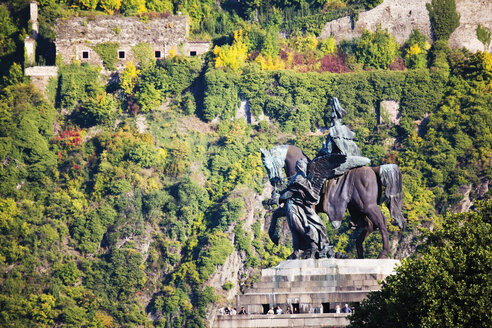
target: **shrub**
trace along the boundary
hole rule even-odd
[[[117,115],[117,110],[118,106],[117,102],[113,96],[105,93],[94,98],[88,98],[86,102],[82,104],[77,116],[78,116],[80,120],[82,125],[88,127],[100,124],[107,125],[112,125]]]
[[[364,67],[381,68],[386,69],[396,56],[399,47],[396,41],[387,30],[382,30],[379,26],[375,32],[371,32],[365,29],[361,38],[357,44],[356,43],[355,53],[358,62],[364,64]]]
[[[319,50],[325,55],[330,55],[335,53],[337,48],[335,39],[332,37],[330,37],[324,40],[320,40],[318,46]]]
[[[247,47],[243,40],[243,31],[235,31],[234,34],[234,41],[231,46],[225,45],[221,47],[215,46],[213,52],[215,56],[215,67],[227,67],[233,71],[237,71],[243,67],[245,63],[247,56]]]
[[[120,46],[119,42],[104,42],[91,46],[91,47],[99,56],[103,62],[104,67],[108,70],[111,71],[117,70],[115,65],[118,59],[117,56],[117,51]]]
[[[427,68],[427,53],[430,48],[430,44],[427,39],[427,37],[415,29],[412,32],[404,47],[405,49],[405,54],[406,66],[410,68]]]
[[[320,70],[323,72],[341,73],[349,71],[345,65],[343,58],[337,55],[326,55],[328,56],[324,56],[321,60],[321,66]]]

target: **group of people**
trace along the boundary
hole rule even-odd
[[[239,312],[233,307],[224,307],[219,310],[221,315],[244,315],[248,314],[247,310],[242,306]],[[296,308],[292,309],[289,305],[284,313],[283,309],[278,305],[275,307],[271,307],[266,314],[273,314],[277,315],[286,314],[293,314],[297,313]],[[353,313],[353,309],[346,303],[344,308],[341,308],[339,304],[337,304],[335,309],[335,313]]]
[[[292,310],[290,306],[289,305],[284,313],[283,309],[278,305],[275,307],[271,307],[267,313],[265,314],[290,314],[297,313],[296,309]]]
[[[244,315],[248,314],[245,308],[243,307],[242,306],[239,312],[238,312],[236,308],[230,307],[224,307],[219,310],[221,315],[236,315],[236,314],[240,315]]]
[[[339,304],[337,304],[335,309],[335,313],[353,313],[353,309],[347,304],[345,304],[345,307],[341,309]]]

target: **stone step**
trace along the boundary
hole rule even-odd
[[[295,282],[318,281],[333,281],[356,280],[380,280],[384,279],[385,275],[381,274],[325,274],[321,275],[301,275],[289,276],[285,275],[267,276],[261,276],[259,283],[272,283]]]
[[[317,286],[313,286],[301,288],[298,287],[294,288],[257,288],[249,289],[244,292],[245,295],[250,294],[267,293],[265,294],[278,293],[288,293],[305,292],[320,293],[335,292],[367,290],[379,290],[379,286],[377,283],[373,285],[335,287],[329,287],[325,286],[321,287]]]
[[[363,288],[373,288],[379,286],[378,280],[374,279],[368,280],[355,280],[345,279],[347,280],[332,281],[334,280],[318,281],[308,281],[300,282],[302,281],[287,282],[287,281],[275,283],[271,282],[263,282],[255,283],[251,289],[255,290],[258,289],[278,289],[287,288],[291,289],[302,288],[316,288],[320,289],[331,288],[344,288],[348,287]]]
[[[336,302],[340,303],[359,302],[366,296],[369,291],[367,290],[363,290],[359,291],[343,291],[319,293],[310,292],[298,293],[261,293],[241,295],[237,296],[237,303],[242,305],[257,304],[290,304],[294,303],[313,304],[318,304],[319,306],[323,303],[331,303]]]

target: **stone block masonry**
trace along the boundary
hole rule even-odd
[[[75,60],[92,64],[102,66],[102,59],[93,48],[96,44],[107,43],[118,43],[116,63],[116,69],[121,70],[128,61],[136,62],[131,48],[141,43],[146,43],[151,45],[155,59],[165,58],[173,48],[176,54],[191,55],[183,52],[192,50],[196,55],[202,54],[204,46],[195,49],[193,45],[188,45],[187,37],[188,31],[188,16],[170,16],[143,21],[133,17],[105,16],[96,16],[94,17],[74,17],[64,20],[59,19],[56,26],[57,36],[55,42],[57,55],[61,55],[64,62],[68,64]]]
[[[50,78],[57,78],[58,74],[58,67],[54,66],[36,66],[34,67],[29,67],[25,69],[25,75],[30,77],[32,83],[44,94],[46,94],[46,88],[49,82]]]
[[[363,259],[359,260],[339,259],[322,259],[316,260],[311,259],[307,260],[290,260],[282,262],[276,267],[262,270],[260,280],[236,298],[236,304],[238,308],[244,306],[248,312],[251,320],[245,320],[244,316],[236,316],[238,320],[224,316],[219,316],[214,327],[287,327],[302,326],[307,324],[311,327],[342,327],[347,325],[348,321],[344,315],[335,315],[334,310],[337,304],[342,307],[346,303],[357,303],[363,300],[369,292],[380,289],[379,281],[394,273],[395,267],[399,264],[398,260]],[[285,311],[288,306],[292,309],[296,309],[297,314],[276,316],[271,317],[265,314],[268,309],[278,305]]]

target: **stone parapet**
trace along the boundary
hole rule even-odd
[[[241,328],[256,327],[254,328],[266,327],[270,328],[277,327],[324,327],[328,328],[335,327],[342,327],[348,325],[349,322],[346,314],[326,313],[328,314],[313,314],[269,315],[237,315],[233,316],[227,315],[218,316],[214,324],[214,327],[219,328]]]
[[[25,68],[25,74],[26,76],[35,77],[56,77],[58,73],[58,67],[56,66],[36,66],[32,67],[29,67]]]
[[[46,96],[46,89],[49,83],[50,79],[57,78],[58,74],[58,66],[35,66],[33,67],[29,67],[25,68],[25,75],[30,77],[31,81],[36,87],[39,90]]]

